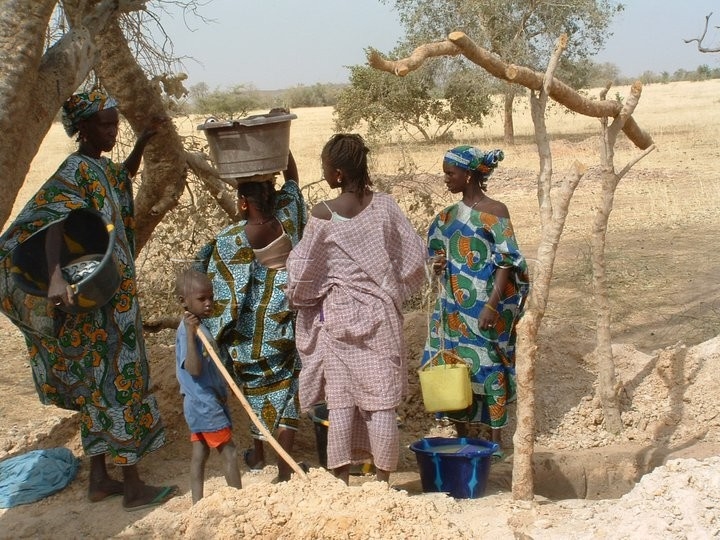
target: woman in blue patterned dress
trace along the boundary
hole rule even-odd
[[[204,321],[216,340],[228,368],[243,391],[254,412],[287,452],[291,452],[299,420],[298,383],[300,363],[295,344],[294,324],[295,314],[290,308],[284,292],[287,281],[286,260],[290,251],[300,240],[307,218],[306,208],[298,183],[297,167],[290,152],[287,169],[283,174],[285,181],[281,189],[276,191],[273,178],[242,183],[238,187],[238,203],[244,219],[224,229],[200,252],[201,265],[212,281],[215,299],[215,314]],[[263,437],[254,424],[250,428],[254,445],[243,454],[249,469],[261,469],[265,463]],[[288,480],[292,472],[290,465],[278,459],[278,481]]]
[[[500,429],[507,424],[506,404],[515,399],[515,356],[516,324],[522,313],[524,299],[528,291],[527,265],[517,245],[507,208],[503,203],[492,199],[485,194],[488,178],[504,156],[501,150],[486,152],[472,146],[459,146],[446,153],[443,164],[446,185],[451,193],[462,194],[462,200],[441,211],[432,222],[428,234],[429,256],[434,259],[433,268],[440,281],[439,296],[432,315],[422,362],[426,363],[441,349],[449,350],[469,363],[474,399],[468,410],[445,413],[456,425],[459,437],[465,435],[469,423],[480,423],[491,427],[492,441],[500,444]]]
[[[165,435],[156,400],[150,392],[149,372],[137,295],[135,275],[134,207],[131,181],[138,169],[145,146],[160,124],[156,122],[140,135],[132,152],[122,164],[117,164],[100,154],[111,151],[116,141],[119,119],[116,100],[100,91],[73,95],[63,106],[63,123],[69,136],[78,135],[79,146],[30,200],[0,239],[0,308],[22,332],[28,346],[36,389],[43,403],[80,412],[80,430],[83,449],[90,456],[89,499],[94,502],[122,493],[125,510],[133,510],[163,503],[176,492],[175,486],[157,487],[145,485],[140,479],[136,465],[142,457],[165,444]],[[120,278],[118,288],[106,304],[82,310],[83,297],[76,294],[60,268],[73,246],[67,235],[77,211],[99,215],[116,234],[112,251]],[[19,285],[21,278],[34,272],[42,294],[29,294]],[[111,479],[106,468],[106,456],[123,470],[123,482]],[[23,253],[28,266],[19,263],[18,253]]]

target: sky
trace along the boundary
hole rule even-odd
[[[213,22],[204,22],[193,15],[184,17],[177,10],[161,15],[161,23],[173,41],[176,55],[184,58],[183,69],[189,76],[186,87],[202,82],[213,88],[228,88],[238,84],[251,85],[260,90],[274,90],[318,83],[346,83],[349,76],[348,66],[366,63],[365,49],[370,46],[382,52],[391,51],[403,35],[398,16],[392,8],[393,1],[384,4],[377,0],[201,0],[200,12]],[[716,68],[720,63],[720,54],[703,54],[698,51],[696,43],[685,44],[683,40],[701,36],[706,14],[713,12],[705,45],[717,47],[720,42],[720,30],[711,27],[720,26],[720,0],[624,0],[625,10],[616,16],[611,28],[613,34],[595,60],[617,64],[622,76],[635,77],[646,71],[674,73],[677,69],[693,70],[703,63]]]

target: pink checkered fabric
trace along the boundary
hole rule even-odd
[[[425,282],[425,245],[393,199],[385,194],[375,193],[372,202],[359,214],[348,221],[334,222],[310,217],[303,237],[288,257],[288,286],[286,291],[292,306],[298,310],[296,326],[296,344],[302,360],[299,395],[302,411],[317,403],[326,400],[329,410],[354,406],[366,411],[388,410],[397,407],[407,390],[407,370],[402,308],[404,300]]]
[[[363,463],[371,456],[376,468],[388,471],[396,471],[399,457],[399,435],[395,409],[369,412],[360,410],[356,408],[329,409],[328,421],[327,463],[328,469],[334,469],[345,465]]]

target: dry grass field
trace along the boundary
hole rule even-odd
[[[591,286],[590,229],[601,191],[596,173],[599,160],[600,122],[551,107],[547,121],[553,157],[554,185],[558,185],[576,159],[589,167],[574,196],[557,257],[549,303],[539,335],[536,502],[526,504],[513,501],[509,493],[512,459],[493,465],[485,498],[458,502],[442,495],[421,495],[414,455],[404,447],[399,472],[391,478],[391,488],[355,476],[347,489],[320,469],[312,469],[309,484],[297,478],[285,485],[271,485],[273,465],[258,474],[243,470],[243,491],[225,489],[218,460],[210,459],[205,500],[191,508],[188,479],[190,450],[175,379],[172,334],[164,333],[149,337],[154,383],[168,430],[169,444],[140,464],[150,482],[180,484],[182,495],[160,508],[134,514],[121,513],[119,501],[86,503],[87,459],[83,459],[78,479],[62,492],[38,503],[0,512],[0,537],[123,537],[140,538],[191,537],[342,538],[474,538],[509,534],[519,538],[702,538],[720,535],[720,469],[714,455],[720,453],[720,397],[718,336],[720,325],[720,146],[716,138],[720,124],[720,80],[646,86],[633,118],[654,138],[657,149],[637,164],[619,184],[607,235],[608,278],[612,303],[612,329],[625,429],[618,437],[605,434],[593,395],[596,372],[593,360],[595,312]],[[19,332],[3,317],[0,322],[5,360],[0,376],[0,458],[37,448],[67,446],[81,456],[75,417],[56,409],[41,407],[34,393],[26,353]],[[455,142],[505,150],[506,157],[489,182],[489,195],[508,205],[520,246],[532,262],[541,235],[536,194],[538,162],[527,100],[518,101],[515,116],[517,145],[503,148],[501,117],[490,117],[483,128],[455,127]],[[410,171],[434,193],[437,209],[450,200],[439,175],[446,144],[420,144],[394,135],[391,144],[372,146],[373,173],[387,175]],[[333,131],[331,108],[296,109],[290,139],[303,185],[320,179],[319,151]],[[55,124],[36,158],[15,207],[15,212],[74,147]],[[411,395],[403,409],[403,444],[440,430],[422,409],[415,376],[411,369]],[[407,314],[406,334],[414,367],[424,338],[426,315],[420,311]],[[312,422],[303,419],[295,458],[317,464]],[[618,170],[640,153],[621,134],[614,162]],[[238,446],[248,446],[247,422],[238,406],[234,413]],[[177,119],[181,133],[203,135],[194,129],[203,119]],[[694,458],[675,461],[644,475],[670,458]],[[512,429],[506,431],[505,444],[512,446]],[[619,87],[616,92],[624,98],[629,88]],[[676,345],[684,354],[671,354]]]

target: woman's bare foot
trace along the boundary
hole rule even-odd
[[[88,498],[90,502],[99,502],[111,497],[123,495],[124,491],[124,484],[121,482],[107,477],[96,482],[91,482],[88,491]]]

